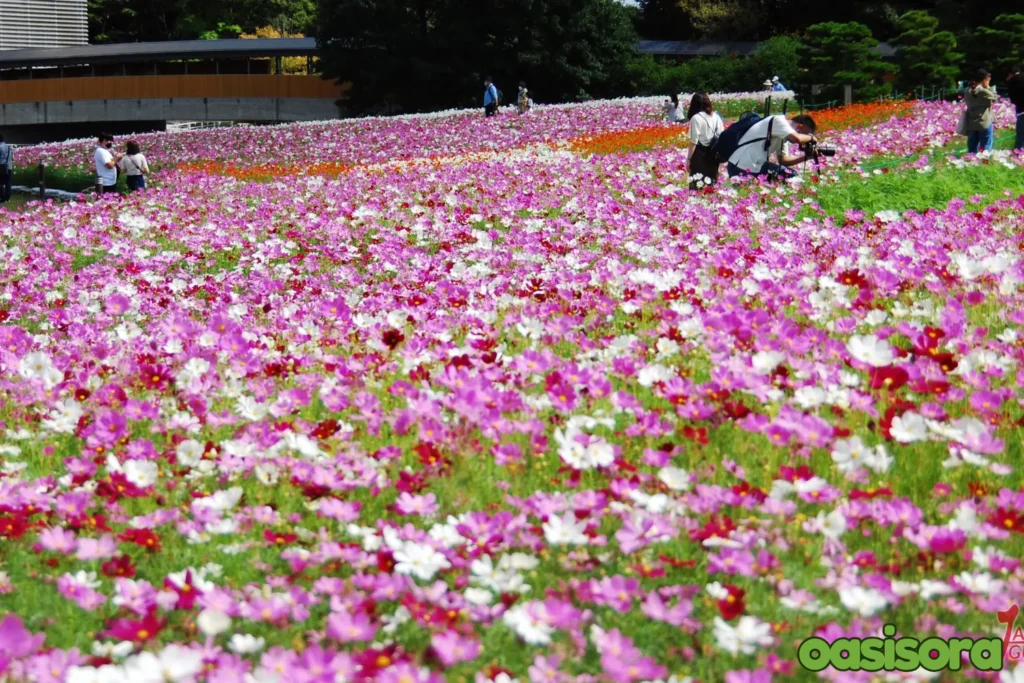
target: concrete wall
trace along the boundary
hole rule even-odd
[[[175,98],[173,99],[105,100],[17,103],[0,103],[0,128],[54,124],[83,123],[177,121],[222,121],[281,122],[337,119],[341,115],[335,100],[296,98]]]

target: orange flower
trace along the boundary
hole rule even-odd
[[[900,100],[851,104],[853,105],[817,110],[809,112],[813,117],[818,126],[819,131],[839,130],[863,126],[897,117],[904,117],[912,114],[913,102]]]
[[[660,124],[658,125],[648,125],[635,129],[614,131],[569,139],[563,146],[577,153],[610,154],[644,151],[680,143],[689,130],[677,124]]]

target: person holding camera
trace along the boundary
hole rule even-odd
[[[802,114],[789,119],[782,115],[770,116],[753,124],[740,140],[737,148],[727,161],[727,168],[730,178],[738,175],[755,176],[765,175],[773,180],[777,178],[788,179],[796,174],[790,168],[807,160],[816,158],[817,152],[815,133],[817,125],[811,116]],[[784,142],[798,143],[805,152],[802,156],[790,156],[784,150]],[[778,164],[771,161],[772,155],[778,156]]]
[[[115,154],[110,151],[113,146],[113,136],[102,132],[98,137],[98,144],[94,153],[94,158],[97,180],[97,193],[101,195],[118,192],[116,185],[118,164],[124,155],[120,153]]]
[[[994,143],[994,122],[993,103],[999,99],[995,90],[991,85],[991,75],[986,69],[979,69],[964,96],[966,107],[965,127],[967,135],[968,154],[976,154],[980,151],[991,151]]]

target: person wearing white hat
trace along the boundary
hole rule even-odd
[[[771,88],[773,91],[780,92],[786,91],[787,89],[780,81],[778,76],[774,76],[771,82]]]

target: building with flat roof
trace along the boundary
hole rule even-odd
[[[0,50],[32,48],[52,48],[87,45],[88,39],[87,0],[0,0]]]

